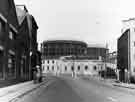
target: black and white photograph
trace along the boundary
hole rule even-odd
[[[135,11],[135,0],[0,0],[0,102],[135,102]]]

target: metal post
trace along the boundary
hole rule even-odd
[[[106,48],[105,61],[105,72],[106,70],[105,75],[104,77],[107,78],[107,67],[106,62],[107,64],[107,59],[108,51],[107,53],[108,48],[108,44],[106,44]]]
[[[29,80],[31,80],[31,57],[32,53],[33,52],[29,51]]]

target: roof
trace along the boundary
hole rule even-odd
[[[87,44],[86,43],[82,41],[72,40],[45,40],[47,41],[42,42],[47,44],[60,43],[68,43],[71,44],[69,43],[76,44],[83,44],[87,46]]]
[[[16,29],[18,29],[18,22],[16,12],[14,1],[15,0],[0,0],[0,13],[7,19],[8,23],[12,25],[12,29],[14,27]]]
[[[64,56],[60,57],[60,59],[73,60],[99,60],[97,59],[96,59],[90,56]]]
[[[21,5],[16,5],[17,18],[18,18],[19,25],[21,25],[25,18],[27,14],[27,10],[23,9],[22,10],[22,5],[20,6]]]
[[[107,46],[103,44],[88,44],[88,48],[107,48]]]

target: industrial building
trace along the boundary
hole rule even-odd
[[[85,48],[87,48],[87,44],[86,43],[81,41],[65,40],[47,40],[49,41],[44,41],[41,45],[41,49],[42,55],[45,59],[50,58],[58,58],[62,56],[75,55],[85,55],[87,49]]]
[[[119,70],[119,74],[120,74],[119,78],[121,81],[128,82],[133,81],[135,78],[135,19],[130,19],[128,20],[124,20],[124,22],[123,20],[124,26],[122,30],[122,34],[118,39],[118,53],[117,62],[117,66]]]
[[[37,31],[38,27],[35,20],[33,16],[29,14],[28,10],[26,9],[25,5],[16,5],[14,4],[14,0],[0,0],[0,57],[1,55],[0,60],[0,88],[2,84],[3,85],[6,85],[22,81],[31,80],[32,78],[31,68],[32,68],[30,64],[31,60],[30,52],[34,53],[37,52]]]
[[[63,75],[70,75],[70,76],[74,74],[78,76],[81,75],[98,75],[100,70],[105,70],[105,60],[106,54],[108,50],[109,49],[105,47],[107,46],[99,45],[98,46],[94,44],[90,46],[87,45],[87,43],[81,41],[65,40],[52,40],[50,41],[45,41],[41,44],[42,62],[42,69],[44,74]]]

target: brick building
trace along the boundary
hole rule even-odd
[[[24,5],[15,6],[14,1],[12,0],[0,0],[0,83],[9,82],[13,83],[11,82],[18,80],[18,81],[31,80],[32,76],[31,71],[31,67],[30,63],[31,61],[30,57],[30,52],[35,53],[37,52],[37,31],[38,27],[35,20],[33,16],[28,13],[28,11]],[[1,83],[0,85],[1,87]]]
[[[17,78],[16,73],[17,69],[16,66],[16,62],[15,62],[17,58],[16,53],[17,52],[16,49],[16,39],[15,41],[17,34],[18,36],[18,23],[15,7],[13,0],[1,0],[0,3],[0,47],[1,45],[0,56],[1,56],[0,59],[0,79],[4,79],[2,80],[9,79],[14,79],[16,76]]]
[[[18,34],[17,39],[18,57],[20,62],[18,63],[20,63],[18,67],[21,68],[19,72],[20,75],[26,79],[30,79],[32,77],[31,68],[31,58],[30,54],[33,55],[35,53],[37,53],[37,31],[38,27],[36,22],[33,16],[29,14],[27,8],[26,9],[25,5],[16,5],[17,17],[18,17],[19,27],[19,36]]]

